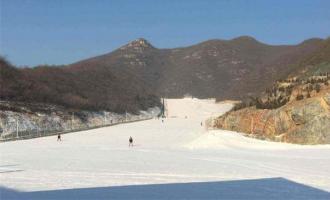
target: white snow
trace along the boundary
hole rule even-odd
[[[63,189],[104,187],[115,186],[172,183],[205,182],[216,181],[219,185],[207,187],[220,187],[214,190],[196,186],[195,190],[202,194],[216,194],[219,190],[228,199],[246,199],[246,194],[256,198],[263,194],[267,194],[276,191],[273,187],[287,187],[276,196],[280,199],[291,193],[291,186],[305,197],[316,198],[317,193],[310,192],[302,193],[306,188],[318,188],[328,197],[330,190],[330,145],[298,145],[270,142],[245,137],[238,133],[221,130],[208,131],[200,123],[210,116],[216,116],[222,114],[231,108],[231,103],[216,103],[212,100],[186,99],[170,99],[166,100],[168,118],[162,123],[161,119],[157,119],[79,132],[63,135],[63,142],[57,142],[54,136],[21,141],[0,143],[0,187],[7,188],[24,192],[54,190],[59,191]],[[244,180],[255,179],[260,180],[259,186],[254,182],[244,189]],[[134,140],[134,147],[128,147],[128,139],[131,135]],[[238,191],[232,191],[232,182],[226,181],[236,181]],[[115,197],[120,198],[129,192],[123,188],[124,192]],[[255,186],[255,191],[246,192],[251,185]],[[277,176],[289,181],[278,181]],[[159,194],[172,196],[171,194],[159,192]],[[268,186],[268,181],[276,181]],[[299,188],[294,184],[304,184]],[[182,197],[189,198],[186,192]],[[95,199],[102,199],[97,196],[97,191]],[[151,196],[141,196],[145,199]],[[163,187],[156,185],[158,189]],[[110,187],[109,191],[116,187]]]

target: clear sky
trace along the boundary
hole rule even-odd
[[[115,0],[0,0],[1,16],[0,54],[5,56],[8,60],[17,65],[60,64],[68,64],[82,59],[109,52],[134,39],[141,37],[145,38],[158,48],[170,48],[195,44],[210,39],[229,39],[243,35],[248,35],[254,37],[258,40],[270,44],[296,44],[308,38],[315,37],[325,38],[330,36],[330,0]]]

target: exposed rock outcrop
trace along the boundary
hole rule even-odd
[[[294,101],[276,109],[257,109],[254,107],[249,107],[228,113],[220,117],[215,120],[215,127],[225,129],[232,130],[245,133],[249,136],[277,141],[304,144],[330,144],[330,91],[325,91],[317,96],[299,101]]]

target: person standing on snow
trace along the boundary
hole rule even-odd
[[[130,135],[129,142],[129,147],[132,146],[133,146],[133,139]]]
[[[61,134],[59,132],[57,139],[57,141],[61,141]]]

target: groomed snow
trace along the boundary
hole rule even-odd
[[[228,103],[216,103],[212,100],[187,99],[170,99],[166,100],[168,118],[163,121],[157,119],[79,132],[63,135],[63,142],[57,142],[55,136],[19,141],[0,143],[0,183],[2,187],[8,188],[20,191],[36,191],[115,186],[152,184],[159,183],[179,183],[259,179],[279,177],[325,191],[330,191],[330,145],[307,146],[263,141],[245,137],[238,133],[221,130],[207,131],[200,123],[209,117],[219,115],[230,109],[232,105]],[[128,147],[128,139],[131,135],[134,139],[134,148]]]

